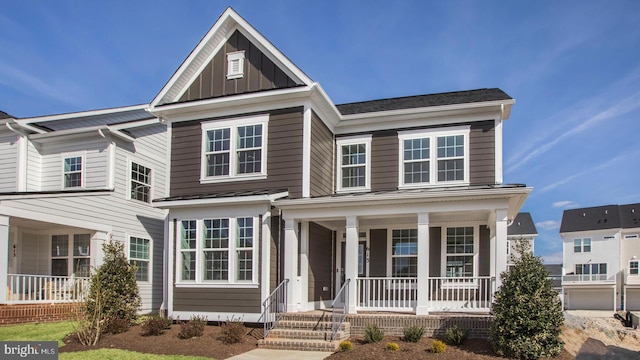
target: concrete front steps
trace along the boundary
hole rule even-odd
[[[311,351],[335,351],[342,340],[347,340],[350,336],[350,324],[346,322],[343,323],[336,335],[336,339],[331,342],[331,318],[330,313],[296,314],[286,314],[275,328],[271,330],[266,338],[258,341],[258,347],[266,349],[296,350]]]

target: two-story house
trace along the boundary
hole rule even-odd
[[[169,210],[166,233],[168,290],[166,302],[169,315],[185,319],[197,313],[215,321],[240,316],[247,322],[260,322],[264,301],[282,295],[282,310],[298,312],[329,307],[339,296],[344,296],[346,313],[368,310],[403,311],[424,314],[434,311],[489,311],[492,295],[500,283],[499,274],[507,268],[508,224],[514,220],[531,189],[519,184],[503,184],[502,141],[504,121],[509,118],[514,100],[502,90],[493,88],[386,99],[336,105],[318,85],[231,8],[226,10],[150,104],[147,110],[167,123],[170,155],[168,174],[168,196],[153,200],[154,206]]]
[[[538,234],[533,220],[529,212],[520,212],[508,226],[507,239],[507,269],[514,265],[514,261],[520,257],[518,242],[526,244],[526,250],[531,253],[534,253],[534,242]]]
[[[143,312],[158,311],[163,299],[163,266],[165,210],[154,208],[150,202],[165,195],[166,125],[145,111],[146,105],[126,107],[19,119],[5,114],[0,121],[0,246],[0,303],[16,304],[37,303],[43,304],[73,302],[81,298],[91,269],[102,264],[102,243],[108,239],[124,242],[126,254],[138,267],[137,278],[141,296]]]
[[[564,297],[565,309],[640,310],[640,277],[639,273],[640,239],[640,204],[626,204],[564,210],[560,231],[563,241],[563,276],[562,285]]]

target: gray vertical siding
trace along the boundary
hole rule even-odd
[[[442,227],[430,227],[429,230],[430,241],[429,254],[429,277],[437,277],[442,276],[440,266],[441,268],[441,235]]]
[[[332,194],[334,185],[333,158],[334,160],[333,145],[334,141],[332,133],[315,113],[312,113],[311,128],[310,181],[310,196],[312,197]]]
[[[293,87],[298,85],[279,68],[240,32],[236,31],[196,78],[179,100],[180,102],[262,91],[266,90]],[[226,76],[227,72],[227,62],[226,53],[245,50],[244,71],[244,77],[228,80]]]
[[[332,299],[332,278],[333,274],[332,267],[332,259],[333,255],[332,250],[332,231],[310,221],[309,226],[309,232],[308,261],[309,267],[308,276],[308,297],[309,301],[323,301]],[[324,288],[328,289],[325,292]]]
[[[302,107],[270,111],[269,117],[267,147],[267,179],[207,184],[200,184],[201,154],[201,122],[213,119],[207,119],[182,122],[173,124],[172,134],[171,173],[170,196],[178,196],[235,191],[288,189],[290,198],[301,197],[302,187],[302,174],[303,130]]]
[[[369,272],[369,276],[374,277],[383,277],[387,276],[387,229],[372,229],[370,232],[369,244],[370,248],[369,257],[370,255]]]

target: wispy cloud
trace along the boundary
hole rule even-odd
[[[537,222],[535,224],[537,228],[540,228],[546,230],[550,230],[559,229],[560,225],[560,221],[547,220],[549,221],[545,221]]]
[[[541,255],[544,261],[544,264],[561,264],[563,260],[563,257],[562,252],[557,252],[555,253]]]
[[[569,200],[564,200],[566,201],[558,201],[553,203],[552,206],[556,208],[574,208],[578,206],[579,204],[573,201]]]

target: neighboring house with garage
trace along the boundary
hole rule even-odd
[[[639,272],[640,242],[640,204],[628,204],[626,205],[612,205],[566,210],[563,215],[560,231],[563,241],[563,278],[562,285],[565,309],[640,310],[640,276]]]
[[[145,105],[25,118],[16,118],[5,113],[0,114],[0,230],[0,304],[62,304],[81,300],[91,269],[102,264],[102,244],[109,239],[124,242],[127,257],[138,266],[137,278],[142,301],[142,312],[158,311],[162,305],[163,279],[164,224],[166,212],[151,205],[151,200],[165,195],[166,125],[145,111]]]
[[[263,302],[277,301],[276,311],[300,312],[331,307],[333,300],[348,295],[342,311],[352,314],[362,311],[398,311],[421,315],[436,311],[489,312],[494,291],[500,284],[499,274],[507,268],[508,223],[512,223],[532,189],[521,184],[503,184],[502,137],[514,100],[502,90],[493,88],[366,101],[335,105],[322,88],[233,10],[226,10],[150,104],[148,111],[167,122],[170,154],[168,196],[152,201],[156,207],[169,210],[166,235],[168,280],[167,307],[169,315],[186,319],[193,315],[207,316],[210,321],[240,316],[249,323],[264,320]]]

